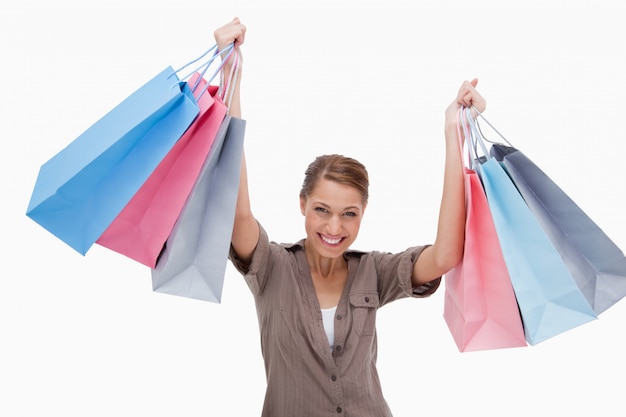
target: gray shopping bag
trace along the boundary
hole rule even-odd
[[[157,292],[220,303],[232,232],[238,191],[245,132],[245,120],[227,115],[221,125],[209,154],[193,189],[152,271],[153,290]]]
[[[515,184],[523,198],[561,256],[579,288],[596,313],[602,313],[626,295],[626,256],[597,224],[544,172],[531,160],[515,147],[502,144],[493,144],[490,151],[493,157],[501,163]]]

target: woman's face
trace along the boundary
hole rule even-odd
[[[347,250],[357,237],[365,207],[363,203],[361,194],[353,187],[324,179],[320,179],[309,196],[305,199],[301,198],[301,210],[305,218],[305,226],[307,237],[307,245],[311,244],[318,254],[325,257],[339,257]]]

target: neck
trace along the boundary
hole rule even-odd
[[[305,239],[304,246],[305,252],[311,273],[316,274],[323,278],[331,278],[339,272],[343,272],[347,266],[346,262],[343,255],[336,257],[325,257],[321,255],[312,248]]]

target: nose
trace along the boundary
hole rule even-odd
[[[342,230],[342,219],[338,216],[332,216],[329,220],[327,226],[328,233],[332,235],[339,235],[341,230]]]

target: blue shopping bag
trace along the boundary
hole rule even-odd
[[[41,166],[26,213],[32,219],[75,250],[84,255],[120,212],[198,115],[199,107],[190,85],[179,74],[183,69],[207,56],[212,60],[219,53],[215,46],[177,71],[169,66],[149,80],[75,139],[66,147]]]
[[[526,340],[529,344],[533,345],[593,320],[598,317],[580,290],[557,250],[539,224],[505,170],[497,160],[491,156],[473,118],[468,114],[468,119],[471,129],[473,142],[482,148],[484,156],[479,159],[478,170],[487,198],[522,318]]]

